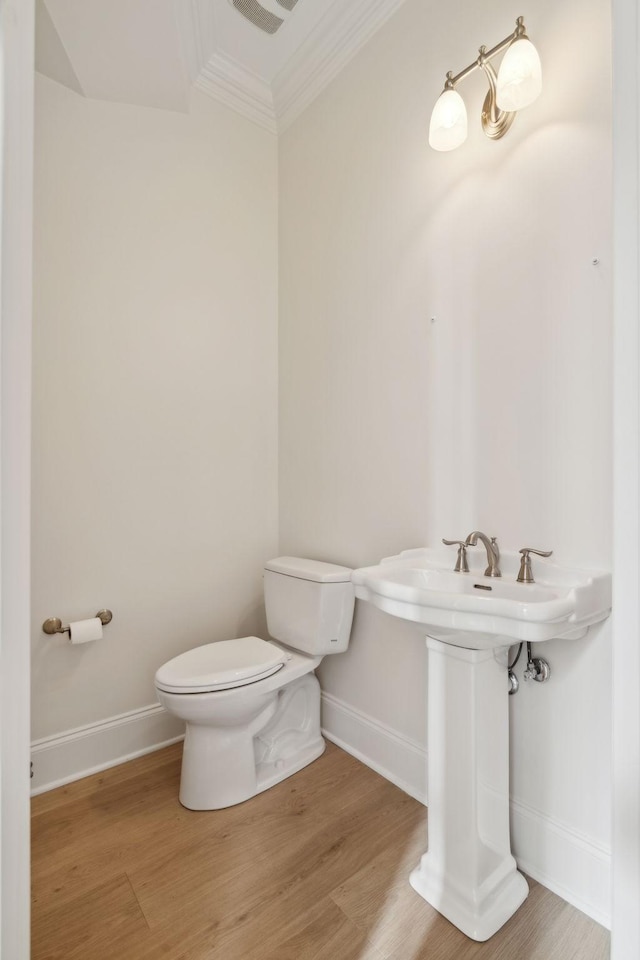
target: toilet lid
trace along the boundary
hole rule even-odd
[[[191,693],[208,692],[242,686],[265,678],[278,671],[290,657],[289,653],[266,641],[252,636],[207,644],[193,649],[174,658],[163,665],[156,673],[155,684],[161,691],[177,693]]]

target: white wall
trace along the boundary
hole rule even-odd
[[[471,115],[469,140],[453,154],[436,154],[426,145],[430,112],[448,69],[459,70],[471,62],[480,43],[494,44],[513,28],[513,10],[507,3],[430,5],[410,0],[281,139],[280,166],[280,469],[281,551],[361,566],[402,549],[462,537],[476,526],[498,537],[503,547],[553,549],[559,561],[606,568],[611,566],[611,311],[610,12],[607,0],[532,0],[525,20],[543,61],[545,94],[522,115],[504,140],[493,144],[479,131],[479,113],[486,86],[478,73],[461,87]],[[544,648],[553,670],[548,686],[524,686],[511,702],[514,844],[521,861],[532,873],[605,922],[609,917],[610,741],[611,679],[609,626],[604,624],[580,642],[551,642]],[[372,724],[415,751],[425,745],[425,653],[420,628],[398,622],[360,604],[348,654],[326,660],[321,669],[330,732]],[[366,754],[361,741],[349,745]]]
[[[200,94],[194,94],[189,115],[87,100],[39,75],[37,85],[35,205],[35,249],[33,565],[33,737],[41,740],[153,704],[153,677],[158,665],[190,646],[262,630],[262,563],[277,551],[277,145],[274,137]],[[41,633],[42,620],[55,615],[67,621],[92,616],[103,606],[115,614],[101,641],[78,648]]]

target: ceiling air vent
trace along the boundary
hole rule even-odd
[[[297,4],[298,0],[263,0],[259,2],[255,0],[230,0],[231,4],[249,21],[267,34],[274,34],[283,24],[284,20]]]
[[[274,34],[282,25],[284,20],[272,13],[255,0],[232,0],[232,5],[248,20],[263,31],[269,34]]]

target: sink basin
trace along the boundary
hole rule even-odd
[[[378,565],[355,570],[352,575],[356,596],[395,616],[428,625],[430,635],[447,643],[471,649],[490,649],[523,641],[538,642],[560,637],[578,638],[586,634],[588,626],[607,617],[611,608],[611,577],[607,572],[572,569],[540,558],[535,559],[534,570],[535,584],[518,583],[516,579],[521,560],[519,552],[504,552],[500,559],[502,578],[485,577],[486,557],[484,549],[477,547],[468,550],[470,573],[453,573],[455,556],[450,549],[430,548],[405,551],[397,556],[384,559]]]

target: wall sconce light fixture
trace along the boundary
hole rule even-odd
[[[429,129],[429,143],[432,148],[439,151],[453,150],[464,142],[467,136],[467,113],[463,99],[455,88],[462,80],[479,68],[484,72],[489,84],[489,89],[483,105],[481,121],[484,132],[491,139],[499,139],[507,132],[516,116],[516,112],[532,103],[540,94],[542,85],[540,59],[536,49],[526,35],[523,17],[518,17],[515,31],[487,52],[486,46],[480,46],[478,59],[455,76],[449,71],[446,76],[444,89],[434,106]],[[489,61],[506,51],[497,74]]]

